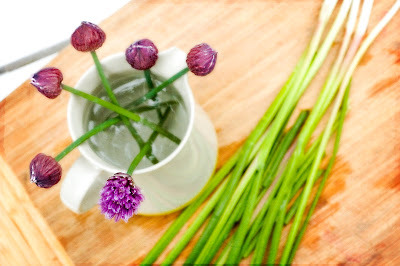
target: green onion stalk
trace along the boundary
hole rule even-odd
[[[257,141],[263,134],[275,116],[285,99],[294,77],[296,73],[303,63],[301,59],[294,72],[280,91],[253,131],[251,132],[239,154],[238,160],[233,170],[231,179],[225,190],[224,197],[218,204],[200,238],[185,262],[185,264],[193,264],[208,238],[214,229],[233,192],[233,191],[242,175],[251,152]]]
[[[306,217],[303,222],[302,226],[297,236],[290,254],[289,261],[290,265],[292,262],[295,254],[298,248],[302,238],[305,232],[310,219],[314,211],[327,180],[328,177],[333,167],[335,160],[339,147],[344,121],[348,107],[349,89],[347,89],[345,96],[343,100],[342,110],[339,117],[339,125],[338,129],[336,133],[336,137],[333,152],[331,158],[329,162],[326,170],[323,175],[323,178],[319,186],[310,208]],[[296,202],[301,203],[298,199]]]
[[[150,91],[153,89],[154,89],[154,84],[151,77],[151,73],[150,69],[147,69],[143,70],[147,85]],[[162,117],[162,111],[158,108],[156,109],[158,117],[161,121]],[[157,94],[154,98],[158,101],[158,99]]]
[[[121,107],[117,99],[105,74],[102,66],[98,58],[96,51],[92,51],[90,52],[94,61],[96,68],[101,80],[104,88],[108,96],[112,103],[116,105]],[[137,131],[132,125],[127,117],[125,116],[120,115],[120,117],[122,121],[129,131],[134,139],[135,139],[140,149],[142,149],[144,145],[144,141]],[[160,161],[151,153],[151,149],[149,153],[145,156],[154,164],[156,164]]]
[[[149,253],[148,253],[146,257],[142,262],[143,265],[153,263],[187,221],[214,190],[219,185],[218,191],[212,197],[193,223],[185,234],[171,251],[163,263],[165,264],[169,264],[173,262],[201,226],[207,217],[206,213],[209,213],[220,199],[228,181],[231,177],[230,172],[236,163],[240,154],[240,149],[235,155],[231,157],[215,175],[207,185],[203,191],[190,206],[186,208],[174,223],[170,227]],[[265,137],[265,133],[256,144],[254,149],[249,158],[247,165],[251,162],[260,148],[262,141]],[[221,181],[225,183],[225,185],[220,185]]]
[[[202,212],[198,215],[195,221],[191,224],[190,228],[186,231],[184,236],[178,241],[174,247],[170,252],[165,259],[162,264],[169,265],[167,264],[172,264],[177,257],[183,249],[188,243],[199,229],[207,217],[206,213],[209,213],[214,205],[220,198],[214,200],[214,196],[204,208]],[[292,129],[287,134],[293,139],[296,133],[304,122],[308,114],[308,111],[301,112]],[[260,139],[255,146],[248,162],[252,161],[256,154],[259,150],[264,139],[267,133],[265,133]],[[237,215],[233,215],[233,219],[230,226],[231,227],[227,226],[223,229],[229,233],[230,228],[232,227],[234,222]],[[222,237],[218,242],[222,245],[222,241],[227,237]],[[218,193],[219,197],[223,195]]]
[[[268,215],[264,223],[259,240],[256,245],[255,251],[251,263],[258,264],[262,263],[269,239],[277,216],[280,208],[287,203],[287,197],[290,192],[292,180],[294,179],[299,162],[303,158],[305,145],[311,135],[309,132],[312,132],[316,123],[312,123],[313,121],[318,120],[323,112],[322,108],[319,108],[315,105],[311,112],[310,116],[307,120],[305,125],[300,133],[296,147],[291,157],[287,166],[286,175],[280,188],[274,205],[268,210]],[[343,24],[348,14],[352,1],[348,0],[343,2],[342,6],[325,41],[322,45],[319,52],[326,51],[326,47],[331,46],[334,38]],[[272,261],[276,255],[277,248],[274,246],[280,241],[274,241],[269,261]],[[280,228],[279,225],[274,228],[279,232],[275,234],[275,239],[280,237]],[[318,98],[317,102],[327,103],[326,102],[325,98]],[[324,94],[328,87],[325,87],[320,94]],[[336,71],[335,67],[332,72]]]
[[[322,157],[323,149],[326,145],[331,134],[334,122],[337,116],[345,94],[347,85],[349,84],[355,69],[368,48],[373,41],[398,11],[400,7],[400,1],[396,1],[390,10],[365,39],[351,61],[342,82],[330,117],[323,136],[321,145],[318,150],[317,157],[313,164],[311,173],[307,180],[305,188],[301,198],[301,201],[292,226],[288,236],[282,256],[281,261],[283,264],[287,262],[300,225],[301,219],[305,210],[308,198],[311,192],[311,187],[315,180],[315,176]],[[360,22],[361,28],[367,28],[364,25],[368,23],[369,16],[365,15],[365,21]],[[360,36],[355,35],[355,43],[362,39]],[[351,58],[353,50],[350,49],[349,58]]]
[[[233,239],[232,247],[229,253],[227,262],[225,263],[231,264],[235,264],[239,262],[241,258],[241,248],[248,229],[250,224],[253,211],[256,206],[257,194],[255,192],[259,191],[262,185],[262,179],[263,173],[260,171],[256,172],[256,176],[253,182],[252,187],[252,192],[248,198],[247,205],[238,229]],[[276,151],[278,156],[274,156],[274,158],[278,158],[278,160],[282,160],[291,143],[303,124],[307,117],[309,111],[304,111],[300,113],[300,114],[293,127],[283,139],[278,151]],[[277,161],[272,161],[275,163]]]
[[[329,49],[325,49],[322,53],[315,54],[323,32],[320,27],[317,27],[316,35],[312,39],[310,46],[305,56],[304,63],[306,67],[300,68],[299,74],[295,76],[294,83],[285,100],[271,125],[269,133],[263,144],[263,148],[256,158],[256,162],[247,169],[230,200],[214,231],[210,236],[202,251],[197,258],[196,263],[209,263],[212,259],[207,251],[212,247],[214,241],[218,237],[218,233],[222,228],[235,206],[248,183],[251,179],[254,171],[261,170],[264,165],[266,160],[270,154],[271,148],[278,134],[291,112],[294,108],[301,95],[304,91],[308,84],[303,84],[302,81],[305,80],[304,76],[315,76],[316,71],[321,65],[326,56]],[[339,27],[338,23],[334,23],[333,31],[336,36]],[[320,25],[325,26],[327,18],[325,16]],[[330,48],[331,44],[326,46],[326,40],[322,46]],[[333,43],[333,38],[327,38],[328,42],[332,39]],[[308,64],[311,64],[308,71]]]
[[[121,107],[99,98],[92,95],[63,84],[62,87],[63,89],[92,102],[100,105],[123,116],[127,117],[135,122],[140,123],[156,131],[162,135],[166,137],[175,143],[179,144],[181,140],[177,137],[171,133],[154,123],[144,118],[141,118],[140,116]]]
[[[156,139],[159,133],[157,131],[153,131],[149,138],[138,154],[135,157],[131,163],[127,171],[127,175],[132,175],[134,170],[139,164],[145,155],[151,150],[151,146]],[[161,119],[158,124],[161,128],[165,122],[166,121],[171,110],[171,107],[168,107],[165,111],[163,115],[162,113]]]
[[[253,250],[257,241],[256,239],[252,239],[256,236],[262,225],[262,222],[270,206],[273,199],[276,195],[286,173],[284,172],[281,176],[277,181],[273,189],[270,193],[266,201],[254,220],[251,225],[244,244],[242,249],[243,257],[248,257]],[[308,149],[301,163],[300,162],[301,167],[297,171],[299,177],[296,181],[294,187],[293,185],[292,199],[295,195],[305,183],[308,172],[309,173],[312,162],[315,158],[317,150],[321,142],[323,134],[320,134],[319,136]],[[334,125],[334,129],[336,129],[338,120]],[[287,169],[284,170],[287,171]]]

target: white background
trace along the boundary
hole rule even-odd
[[[52,0],[1,0],[0,5],[0,66],[70,38],[73,31],[79,26],[81,21],[89,21],[97,24],[111,15],[126,4],[129,0],[114,0],[106,1],[84,0],[66,0],[62,1]],[[29,78],[37,71],[51,60],[56,55],[52,55],[14,71],[0,75],[0,101],[2,100],[22,83]]]

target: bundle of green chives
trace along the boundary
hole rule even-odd
[[[238,264],[241,259],[250,255],[255,250],[251,260],[252,264],[276,263],[279,245],[284,242],[281,238],[282,228],[293,220],[279,263],[286,264],[292,262],[334,163],[339,146],[340,138],[347,109],[350,86],[352,75],[358,63],[372,42],[400,8],[400,0],[396,1],[394,5],[368,36],[364,36],[367,28],[373,0],[365,0],[359,14],[360,0],[344,0],[329,30],[325,33],[326,28],[337,3],[336,0],[325,0],[322,6],[316,30],[310,43],[293,72],[241,149],[218,172],[204,191],[193,204],[187,207],[143,260],[142,264],[153,264],[183,226],[209,196],[214,193],[188,229],[168,254],[162,264],[168,265],[173,263],[203,224],[209,219],[202,234],[187,258],[184,264],[208,264],[213,262],[217,264]],[[321,92],[311,112],[305,111],[301,112],[293,126],[288,130],[284,130],[299,100],[318,71],[329,52],[331,45],[345,23],[345,31],[341,47]],[[311,144],[310,139],[332,102],[335,102],[329,116],[329,120],[320,136]],[[322,159],[327,156],[327,144],[333,133],[336,132],[334,148],[326,169],[320,169]],[[310,199],[311,193],[319,178],[321,179],[314,197]],[[311,204],[307,212],[306,207]],[[326,37],[322,40],[324,33]]]

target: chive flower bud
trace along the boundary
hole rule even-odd
[[[52,67],[48,67],[50,68],[45,68],[34,74],[32,78],[31,79],[31,84],[36,87],[38,91],[47,97],[51,99],[55,98],[60,94],[62,90],[61,83],[63,79],[63,75],[59,69]]]
[[[114,218],[116,223],[121,219],[127,222],[129,218],[136,214],[140,204],[144,199],[144,197],[140,190],[134,183],[132,177],[128,174],[119,172],[115,174],[108,179],[100,194],[101,194],[99,202],[101,213],[103,213],[108,220]]]
[[[33,159],[30,164],[30,178],[31,182],[35,183],[38,187],[45,188],[49,188],[53,186],[59,182],[61,178],[62,173],[62,169],[59,163],[52,157],[46,155],[42,153],[38,153]]]
[[[154,66],[158,58],[158,49],[152,41],[148,39],[142,39],[130,45],[127,49],[125,54],[127,62],[135,69],[140,70],[146,70]]]
[[[81,24],[74,32],[71,36],[71,43],[74,48],[79,51],[86,52],[94,51],[101,47],[106,39],[106,35],[104,31],[98,26],[94,24],[89,22],[83,21]]]
[[[191,72],[198,76],[203,76],[207,75],[212,72],[215,66],[217,58],[217,52],[211,48],[207,43],[203,43],[198,45],[197,45],[191,49],[187,56],[186,62]]]

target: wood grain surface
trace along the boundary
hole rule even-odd
[[[10,168],[0,156],[0,236],[0,265],[73,265],[73,263],[60,243],[40,213],[33,204],[26,191]]]
[[[138,39],[147,37],[155,42],[160,51],[176,46],[186,51],[200,42],[207,42],[219,52],[217,66],[212,74],[203,78],[190,75],[189,80],[197,100],[209,114],[217,130],[220,151],[219,166],[243,143],[288,76],[313,33],[321,1],[308,0],[294,1],[133,1],[101,24],[107,35],[106,43],[97,51],[100,58],[125,50],[128,45]],[[400,265],[400,92],[399,88],[400,68],[400,13],[395,18],[375,41],[355,73],[351,92],[350,111],[346,120],[338,159],[294,262],[299,263],[315,263]],[[39,152],[55,155],[71,142],[67,127],[66,110],[69,94],[64,92],[57,99],[51,100],[41,96],[27,81],[0,104],[0,155],[10,167],[27,192],[74,263],[79,264],[123,264],[140,262],[179,213],[158,217],[136,217],[128,223],[107,221],[96,207],[84,215],[76,215],[63,206],[59,198],[60,185],[50,189],[40,189],[29,182],[28,166],[31,159]],[[92,64],[90,54],[81,53],[68,46],[50,64],[63,70],[65,84],[74,85],[79,78]],[[313,105],[331,62],[336,54],[340,37],[335,44],[326,64],[300,102],[297,111]],[[375,1],[369,29],[379,21],[395,0]],[[65,173],[80,154],[77,150],[61,161]],[[191,241],[177,262],[182,263],[193,245]],[[0,216],[3,225],[5,205],[1,200]],[[48,255],[48,264],[53,264],[56,255]],[[8,237],[0,236],[1,241],[15,235],[10,229]],[[9,249],[19,260],[16,249]],[[0,174],[1,183],[5,177]]]

